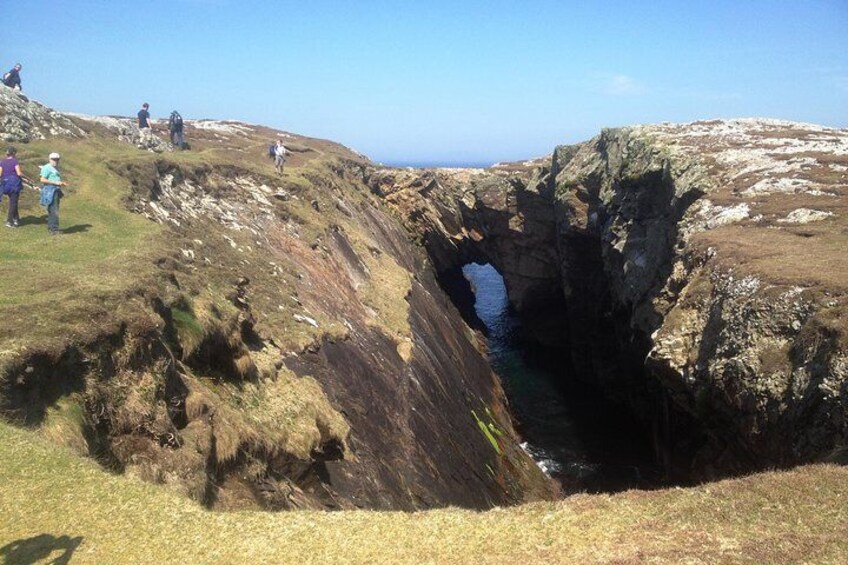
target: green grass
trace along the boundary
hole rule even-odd
[[[121,292],[138,283],[148,271],[146,253],[159,232],[159,227],[142,217],[128,213],[120,202],[127,192],[126,181],[110,173],[104,164],[107,159],[125,158],[133,155],[125,148],[115,144],[82,143],[65,140],[33,143],[19,149],[25,176],[37,182],[39,166],[45,162],[42,156],[55,149],[63,154],[61,169],[64,179],[70,184],[60,208],[60,227],[69,233],[51,238],[46,228],[46,211],[39,205],[37,192],[26,188],[20,199],[21,228],[0,231],[0,285],[4,290],[0,298],[0,350],[5,351],[34,342],[59,339],[78,329],[80,319],[91,321],[90,311],[96,311],[106,296]]]
[[[553,562],[576,563],[615,562],[712,563],[716,562],[769,563],[800,562],[840,563],[848,552],[848,469],[832,466],[814,466],[787,472],[769,473],[692,488],[649,492],[634,491],[612,496],[578,495],[557,503],[540,503],[482,512],[451,509],[414,513],[361,511],[328,513],[307,511],[278,514],[246,511],[211,513],[174,492],[125,476],[115,476],[34,434],[0,422],[0,549],[11,563],[45,562],[62,554],[61,545],[77,544],[71,563],[337,563],[530,563]],[[9,557],[13,542],[18,549]]]

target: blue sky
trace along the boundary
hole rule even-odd
[[[58,109],[98,114],[134,114],[142,101],[149,101],[154,117],[165,117],[175,107],[187,118],[237,119],[339,141],[383,162],[496,162],[546,154],[557,144],[585,140],[607,126],[720,117],[766,116],[848,127],[848,0],[580,1],[386,1],[273,0],[62,1],[5,1],[0,67],[22,62],[24,90],[32,97]]]

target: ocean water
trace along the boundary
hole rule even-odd
[[[595,392],[572,382],[564,365],[533,363],[530,350],[517,339],[519,323],[509,308],[507,294],[502,277],[491,265],[468,264],[462,270],[475,292],[475,311],[488,329],[487,346],[490,363],[502,381],[518,431],[524,440],[522,446],[548,475],[560,481],[566,491],[612,492],[629,488],[650,486],[656,473],[652,462],[651,447],[635,425],[615,407],[608,406]]]
[[[487,168],[492,166],[495,162],[452,162],[430,161],[395,161],[393,162],[382,163],[387,166],[402,168],[408,167],[417,168]]]

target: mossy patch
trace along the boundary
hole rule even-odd
[[[483,418],[479,417],[476,411],[472,410],[472,414],[481,432],[499,456],[504,455],[498,438],[504,437],[503,432],[499,429],[491,415],[491,414],[487,407]]]

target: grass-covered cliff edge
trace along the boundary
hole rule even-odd
[[[33,190],[22,196],[22,227],[4,232],[0,249],[3,262],[0,337],[0,411],[7,422],[27,427],[100,462],[102,467],[168,486],[212,508],[378,508],[411,510],[452,504],[480,508],[554,496],[555,488],[518,446],[498,383],[482,356],[476,338],[461,321],[424,265],[425,258],[362,181],[363,157],[331,142],[288,135],[291,156],[284,176],[275,176],[265,154],[273,130],[237,124],[192,121],[187,127],[193,150],[175,153],[141,138],[131,124],[110,118],[87,119],[56,114],[9,91],[1,91],[5,136],[18,139],[23,169],[32,176],[48,151],[61,152],[63,173],[72,186],[62,204],[63,236],[48,238]]]
[[[62,206],[63,237],[49,238],[33,191],[22,199],[23,227],[1,234],[0,309],[0,511],[10,518],[0,525],[0,552],[23,561],[73,546],[73,559],[84,561],[291,561],[551,561],[787,559],[836,560],[845,553],[845,469],[832,466],[814,466],[687,489],[579,497],[475,513],[453,509],[415,513],[367,512],[267,514],[255,509],[422,509],[450,505],[481,509],[555,497],[555,489],[517,446],[500,387],[478,350],[479,345],[438,286],[424,250],[413,245],[393,212],[409,223],[421,218],[390,210],[374,179],[381,174],[365,158],[335,143],[289,135],[292,156],[283,177],[274,176],[264,154],[275,131],[239,123],[189,122],[190,152],[177,153],[143,139],[126,120],[61,115],[0,88],[2,136],[17,143],[25,170],[32,177],[48,151],[62,152],[64,176],[73,186]],[[459,225],[456,241],[489,235]],[[416,187],[436,207],[438,192],[425,183]],[[506,226],[525,233],[531,231],[505,216]],[[524,267],[534,267],[535,254],[527,252]],[[596,196],[576,194],[580,203]]]

